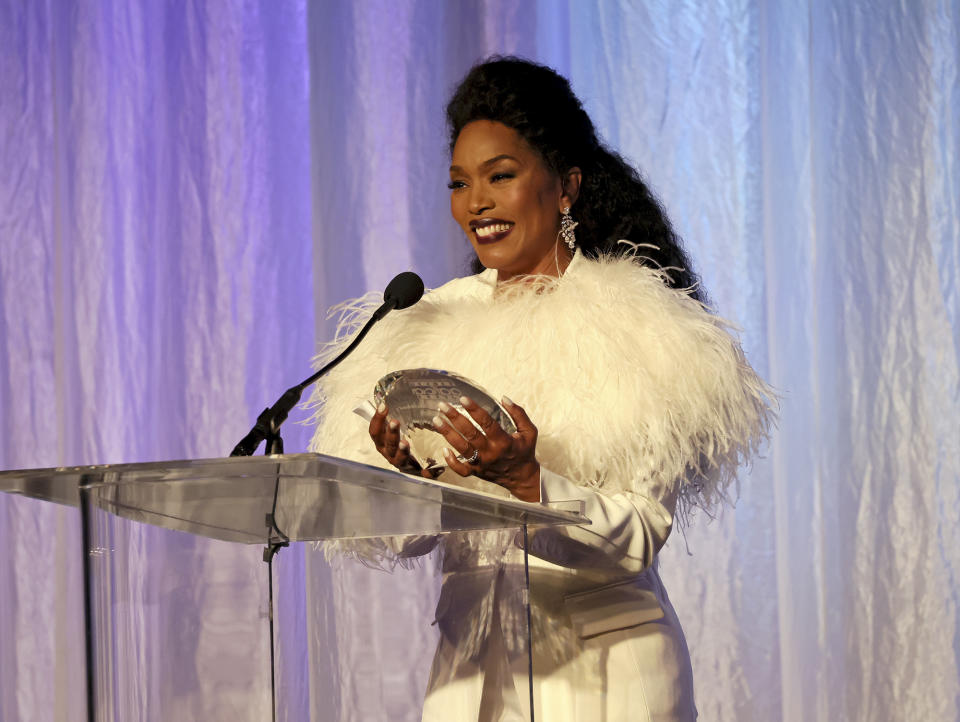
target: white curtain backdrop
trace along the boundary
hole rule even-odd
[[[443,104],[453,85],[476,59],[492,52],[516,53],[550,64],[569,77],[607,141],[635,162],[665,203],[720,314],[738,323],[750,362],[783,394],[780,426],[764,458],[744,474],[737,508],[673,536],[661,568],[691,646],[702,720],[960,720],[960,162],[960,0],[889,3],[866,0],[648,2],[373,0],[140,3],[0,0],[0,469],[215,456],[226,454],[264,405],[306,374],[313,349],[330,335],[327,306],[384,284],[396,271],[412,268],[434,286],[466,271],[467,248],[447,214]],[[79,526],[74,511],[0,495],[0,720],[81,720],[84,712]],[[210,569],[241,579],[231,593],[257,593],[228,547],[202,548],[188,569],[168,569],[170,598],[203,607],[177,580]],[[238,682],[214,718],[259,717],[264,699]],[[290,420],[285,436],[288,450],[304,450],[310,430]],[[293,563],[290,584],[318,578],[313,557]],[[310,585],[288,612],[295,617],[311,604]]]

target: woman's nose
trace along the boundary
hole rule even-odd
[[[468,207],[471,214],[478,215],[493,208],[495,204],[486,191],[482,189],[472,189]]]

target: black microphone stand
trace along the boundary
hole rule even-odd
[[[250,456],[255,453],[261,441],[265,441],[265,455],[283,454],[283,441],[280,435],[280,428],[292,410],[299,402],[305,389],[332,369],[351,353],[367,334],[372,326],[393,309],[409,307],[423,295],[423,283],[418,276],[410,272],[398,275],[386,289],[384,302],[374,313],[347,347],[330,362],[302,382],[286,390],[276,402],[261,413],[252,429],[234,448],[230,456]],[[263,552],[263,560],[268,566],[268,613],[271,679],[271,703],[272,721],[276,722],[275,637],[273,591],[273,560],[279,550],[289,545],[289,537],[278,527],[276,517],[280,479],[278,472],[276,479],[272,507],[265,520],[268,531],[266,545]]]
[[[254,454],[261,441],[265,441],[265,455],[283,454],[283,441],[280,435],[280,428],[292,410],[299,402],[306,388],[342,361],[362,340],[374,324],[394,307],[386,301],[371,317],[345,350],[330,362],[301,383],[286,390],[278,400],[259,415],[253,428],[233,449],[231,456],[250,456]],[[271,703],[272,721],[276,722],[275,637],[274,622],[273,559],[281,548],[289,546],[289,537],[278,527],[276,517],[280,479],[279,474],[276,479],[271,512],[267,513],[265,521],[268,531],[267,542],[263,552],[263,561],[268,565],[268,613],[271,683]]]
[[[300,383],[286,390],[274,404],[266,409],[258,416],[255,424],[248,434],[234,447],[230,456],[249,456],[255,453],[261,441],[266,441],[265,454],[283,454],[283,441],[280,435],[280,428],[292,410],[300,401],[304,390],[313,383],[340,363],[345,357],[351,353],[367,334],[372,326],[395,307],[395,302],[386,301],[374,313],[344,351],[315,373]]]

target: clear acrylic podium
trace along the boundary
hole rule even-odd
[[[529,660],[530,642],[526,541],[529,528],[546,525],[589,523],[582,516],[314,453],[5,472],[0,473],[0,490],[78,507],[82,518],[89,720],[219,719],[344,721],[420,719],[428,678],[452,671],[435,667],[432,653],[445,626],[434,613],[443,580],[440,558],[448,541],[480,548],[479,539],[500,539],[499,579],[515,592],[499,602],[500,616],[511,620],[514,643]],[[531,718],[528,677],[525,713]]]

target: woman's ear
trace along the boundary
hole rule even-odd
[[[562,184],[563,192],[561,198],[561,210],[565,207],[572,207],[578,198],[582,176],[581,171],[579,167],[571,167],[562,178]]]

